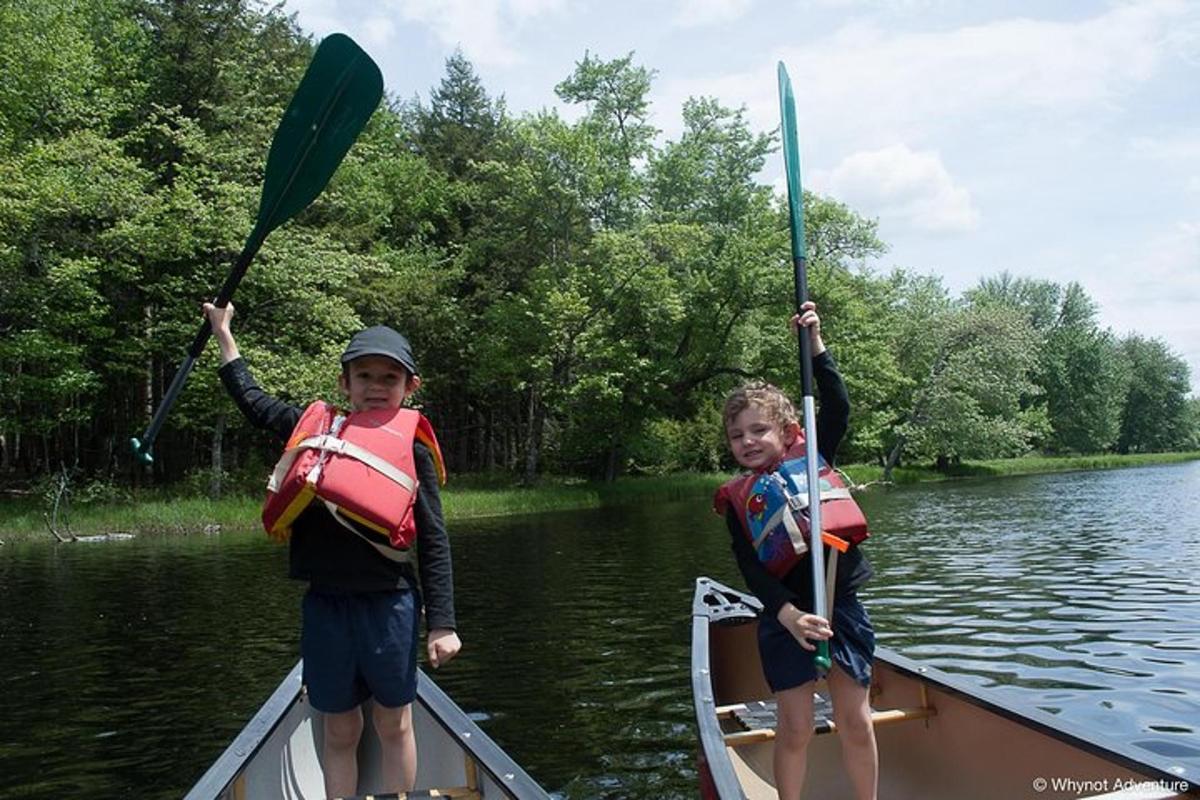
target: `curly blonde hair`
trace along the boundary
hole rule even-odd
[[[723,411],[723,421],[726,431],[737,416],[748,407],[753,406],[763,409],[771,420],[784,429],[800,420],[794,405],[785,393],[777,387],[764,381],[756,380],[744,384],[733,391],[726,399]]]

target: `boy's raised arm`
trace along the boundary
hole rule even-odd
[[[231,330],[230,321],[234,315],[235,311],[232,303],[227,304],[224,308],[219,308],[211,303],[207,302],[202,305],[204,313],[211,325],[214,336],[217,340],[221,355],[221,366],[240,357],[240,353]]]
[[[256,427],[272,431],[281,439],[286,440],[301,415],[302,409],[268,395],[257,385],[243,361],[231,330],[230,322],[235,312],[232,303],[221,309],[211,303],[203,303],[203,311],[211,326],[220,349],[221,361],[218,371],[221,381],[243,415]]]

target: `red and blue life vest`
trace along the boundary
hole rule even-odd
[[[420,412],[410,409],[371,409],[340,416],[332,405],[317,400],[304,410],[268,483],[268,494],[262,513],[263,525],[272,537],[282,541],[289,539],[294,521],[312,502],[321,501],[338,521],[368,541],[386,557],[404,561],[417,533],[413,510],[418,488],[413,452],[414,441],[422,441],[432,451],[440,482],[445,483],[445,470],[433,427]]]
[[[733,507],[743,531],[761,561],[773,576],[782,577],[795,567],[810,546],[810,528],[806,451],[802,434],[787,450],[782,461],[774,470],[746,473],[722,485],[714,495],[714,511],[723,516]],[[854,546],[868,537],[867,522],[842,479],[818,454],[822,527],[824,531]]]

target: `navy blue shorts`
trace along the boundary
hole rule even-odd
[[[870,686],[874,647],[874,631],[866,609],[854,593],[835,601],[832,625],[834,635],[830,641],[831,660],[863,687]],[[762,615],[758,629],[758,644],[765,677],[772,691],[779,692],[799,686],[816,679],[815,651],[805,650],[791,633],[774,616]]]
[[[352,710],[372,695],[381,706],[394,708],[410,704],[415,698],[420,601],[418,592],[408,589],[386,592],[354,593],[327,593],[311,589],[303,597],[301,646],[304,680],[312,707],[324,713],[338,713]]]

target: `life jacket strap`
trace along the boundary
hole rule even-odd
[[[372,539],[342,514],[341,509],[331,501],[321,499],[333,518],[346,528],[357,535],[377,550],[381,555],[390,560],[399,563],[407,563],[410,559],[410,551],[397,549],[380,543]]]
[[[355,443],[328,434],[309,438],[300,443],[299,447],[308,447],[329,453],[343,455],[364,463],[401,486],[407,491],[412,492],[416,489],[415,482],[402,471],[386,460]]]
[[[801,530],[793,514],[807,509],[810,504],[809,493],[795,491],[795,486],[791,480],[776,473],[772,477],[777,483],[787,500],[787,504],[779,508],[763,526],[760,534],[753,542],[753,548],[758,549],[763,541],[780,522],[784,525],[796,555],[802,555],[809,549]],[[852,499],[850,489],[843,487],[831,487],[822,491],[820,496],[821,502],[843,499]]]
[[[322,451],[323,457],[332,454],[345,455],[365,464],[404,488],[408,492],[415,492],[415,483],[411,478],[391,463],[358,445],[329,434],[324,434],[304,439],[286,452],[277,464],[268,483],[269,490],[276,491],[288,473],[295,459],[302,450],[311,449]]]

